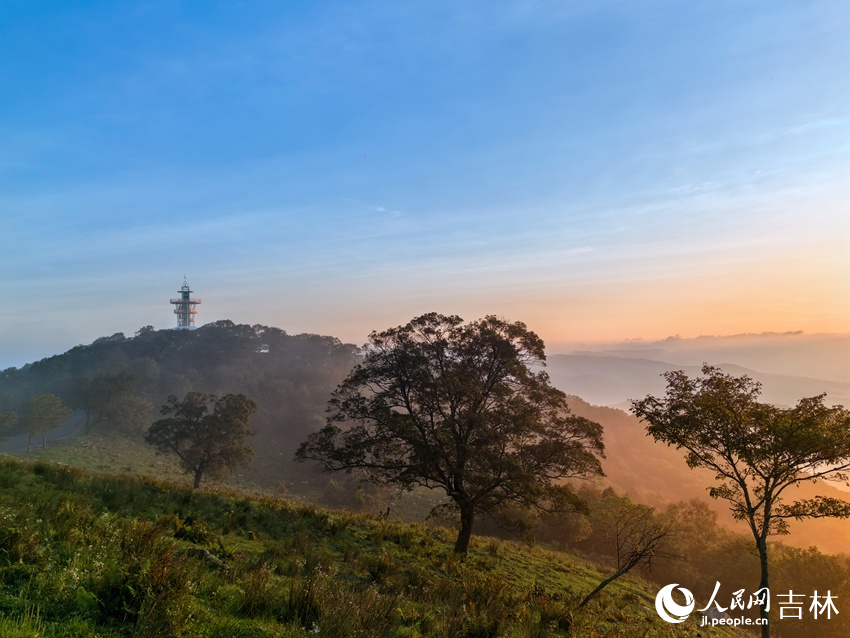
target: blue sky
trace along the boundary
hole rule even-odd
[[[198,323],[219,319],[276,325],[292,332],[319,332],[362,343],[370,329],[383,329],[432,310],[474,318],[491,313],[525,321],[550,343],[768,331],[846,332],[850,313],[850,231],[848,227],[848,80],[850,4],[830,1],[460,2],[47,2],[7,0],[0,5],[0,332],[0,366],[17,365],[114,332],[175,325],[168,303],[185,275],[203,301]]]

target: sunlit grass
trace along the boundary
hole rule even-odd
[[[453,553],[454,531],[296,503],[267,496],[249,496],[222,489],[193,491],[186,485],[137,476],[96,473],[43,461],[0,460],[0,636],[45,637],[221,638],[305,636],[633,636],[636,625],[646,637],[673,635],[652,609],[654,592],[635,581],[621,580],[579,613],[577,601],[603,577],[594,565],[574,556],[489,538],[475,538],[465,560]],[[675,628],[678,636],[697,636],[696,622]],[[732,635],[726,631],[703,631],[703,635]]]

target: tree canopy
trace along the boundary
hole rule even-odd
[[[152,424],[145,438],[146,442],[162,453],[173,453],[178,457],[184,470],[193,474],[194,485],[197,490],[204,475],[220,478],[233,473],[237,468],[247,465],[253,458],[254,452],[244,439],[253,433],[249,428],[251,417],[259,408],[255,402],[240,394],[221,397],[190,391],[182,401],[172,394],[160,412],[167,417]]]
[[[668,386],[665,398],[650,396],[632,403],[632,411],[648,423],[647,430],[655,439],[685,450],[688,466],[712,469],[718,482],[709,489],[710,496],[728,501],[735,518],[745,521],[752,532],[761,562],[761,587],[769,587],[767,538],[773,534],[787,534],[789,519],[850,516],[850,503],[834,498],[820,497],[798,500],[787,499],[789,487],[818,479],[848,481],[846,470],[850,469],[850,413],[841,406],[828,407],[823,404],[824,395],[801,399],[794,408],[782,408],[759,402],[760,384],[746,376],[736,377],[725,374],[718,368],[704,365],[702,378],[690,379],[681,370],[665,374]],[[769,636],[769,624],[762,625],[762,636]],[[761,616],[767,619],[767,611],[762,604]]]
[[[521,322],[511,323],[493,316],[467,323],[458,317],[430,313],[413,319],[408,324],[370,335],[362,361],[336,389],[330,402],[331,415],[326,426],[309,437],[298,449],[296,459],[319,461],[326,471],[359,470],[370,480],[407,489],[419,486],[442,489],[460,515],[460,528],[454,551],[466,553],[476,515],[487,514],[508,525],[513,522],[505,506],[533,511],[560,511],[581,506],[581,501],[561,479],[603,475],[599,459],[603,451],[601,425],[569,413],[565,394],[551,385],[547,373],[532,368],[545,365],[544,343]]]

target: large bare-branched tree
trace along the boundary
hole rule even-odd
[[[466,553],[476,517],[485,513],[505,523],[505,506],[533,511],[562,511],[581,506],[581,501],[562,481],[567,478],[601,476],[602,426],[569,413],[565,394],[551,385],[547,374],[538,368],[545,364],[544,343],[521,322],[511,323],[493,316],[467,323],[458,317],[431,313],[415,318],[409,324],[370,335],[363,360],[333,393],[329,423],[300,446],[295,458],[319,461],[327,471],[358,470],[374,482],[410,489],[417,485],[443,490],[460,516],[460,528],[454,551]]]

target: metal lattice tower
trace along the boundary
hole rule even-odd
[[[195,316],[198,312],[196,306],[202,303],[201,299],[191,297],[192,289],[191,291],[184,275],[184,282],[179,292],[181,296],[170,300],[170,303],[175,306],[174,312],[177,316],[177,329],[195,329]]]

